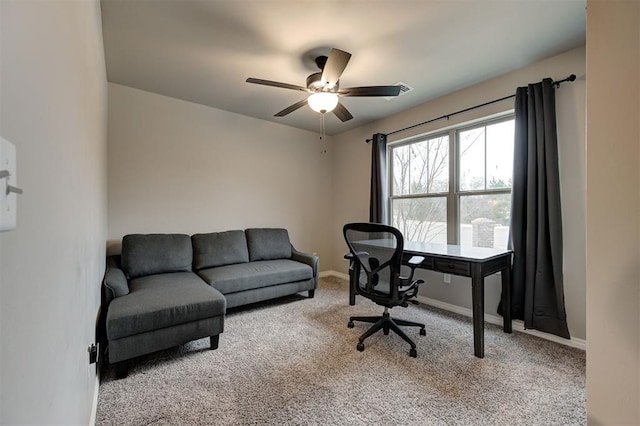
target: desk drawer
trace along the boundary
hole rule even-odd
[[[434,259],[434,270],[445,273],[448,273],[456,275],[470,276],[470,264],[466,262],[458,261],[454,260],[438,259]]]

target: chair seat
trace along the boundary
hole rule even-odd
[[[193,272],[178,272],[146,276],[129,281],[130,294],[114,299],[109,306],[106,320],[107,336],[111,340],[222,315],[226,312],[226,300],[221,293],[208,285]]]
[[[398,287],[398,295],[400,302],[390,301],[389,296],[389,282],[385,281],[381,281],[373,288],[373,292],[366,291],[366,282],[360,282],[356,290],[360,294],[370,299],[381,306],[391,307],[403,304],[403,301],[407,295],[413,292],[423,281],[421,280],[416,280],[405,286]]]

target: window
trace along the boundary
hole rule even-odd
[[[506,248],[508,239],[513,156],[514,120],[512,116],[466,126],[462,126],[390,146],[390,209],[391,225],[401,229],[406,240],[488,247]]]

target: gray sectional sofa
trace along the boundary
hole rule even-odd
[[[223,331],[226,309],[306,291],[313,298],[318,281],[318,256],[299,252],[292,246],[286,229],[266,228],[255,228],[189,236],[182,234],[134,234],[123,237],[121,255],[109,257],[104,281],[102,310],[105,314],[104,324],[109,362],[115,364],[117,376],[122,377],[127,373],[127,360],[139,356],[209,336],[211,349],[217,349],[220,335]]]

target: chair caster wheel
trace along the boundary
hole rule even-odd
[[[354,323],[353,321],[349,321],[347,325],[349,329],[350,328],[354,328]]]
[[[383,331],[384,335],[388,335],[389,333],[389,329],[386,329],[386,327]]]
[[[421,328],[419,334],[423,336],[427,335],[426,334],[426,330],[423,328]]]
[[[417,358],[417,352],[415,348],[411,348],[409,352],[410,356],[410,357]]]
[[[360,341],[357,345],[357,350],[361,352],[364,351],[364,344],[361,342]]]

